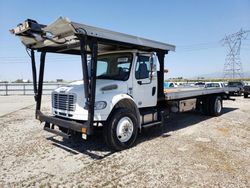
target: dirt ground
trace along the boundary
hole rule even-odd
[[[136,146],[124,151],[113,153],[104,145],[101,133],[85,141],[64,140],[60,137],[43,131],[43,127],[34,117],[34,105],[19,110],[0,117],[0,187],[115,187],[232,187],[250,187],[250,98],[237,97],[235,101],[225,101],[223,115],[212,118],[193,112],[178,114],[171,117],[164,128],[152,128],[143,131],[138,138]],[[48,111],[50,103],[48,98],[43,110]]]
[[[0,96],[0,117],[10,113],[12,113],[28,106],[34,105],[35,104],[34,97],[30,95],[29,96],[25,95],[27,96],[22,95],[24,96]]]

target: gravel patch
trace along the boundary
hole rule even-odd
[[[139,136],[136,145],[132,148],[124,151],[112,153],[105,145],[100,133],[87,140],[66,140],[47,132],[43,131],[43,126],[34,117],[35,106],[32,105],[0,117],[0,187],[124,187],[233,187],[250,187],[250,99],[244,99],[238,96],[235,101],[225,101],[223,114],[219,117],[208,117],[192,112],[173,115],[164,127],[157,127],[144,130]],[[44,111],[50,112],[50,100],[45,98],[45,102],[43,106]]]

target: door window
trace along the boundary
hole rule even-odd
[[[146,56],[138,56],[135,70],[135,78],[138,79],[144,79],[149,78],[150,68],[151,64],[150,66],[150,57]]]

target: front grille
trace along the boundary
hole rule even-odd
[[[52,104],[53,108],[62,110],[71,111],[75,111],[76,100],[76,96],[72,94],[63,94],[55,93],[53,94],[52,95]]]

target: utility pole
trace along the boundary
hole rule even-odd
[[[240,53],[242,40],[245,40],[247,37],[249,31],[250,33],[250,30],[244,30],[242,29],[238,32],[233,34],[227,35],[221,41],[223,46],[224,46],[227,48],[228,52],[225,59],[224,68],[223,72],[224,78],[243,78],[243,71],[242,64],[240,58]]]

